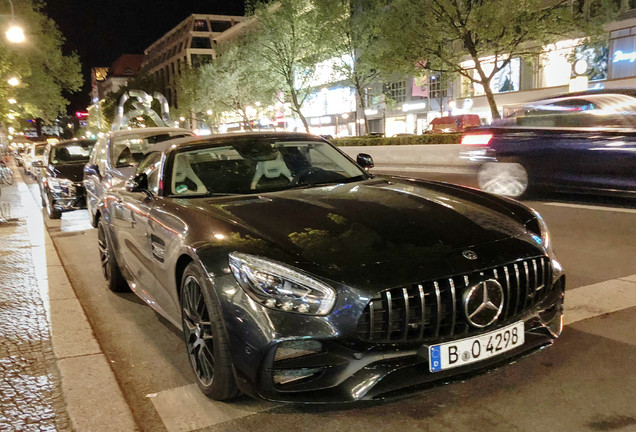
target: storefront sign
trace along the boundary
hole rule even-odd
[[[613,62],[614,63],[616,63],[624,61],[628,61],[632,64],[636,59],[636,52],[629,52],[625,53],[619,50],[614,53]]]

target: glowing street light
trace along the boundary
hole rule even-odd
[[[17,100],[13,98],[9,98],[11,99],[8,99],[9,104],[16,104],[17,102]]]
[[[10,78],[9,77],[8,82],[7,80],[8,84],[14,87],[19,85],[20,83],[20,79],[14,76]]]
[[[24,42],[25,38],[25,36],[22,28],[17,25],[12,25],[6,32],[6,36],[9,41],[13,43],[20,43]]]
[[[13,43],[20,43],[24,41],[25,37],[23,29],[15,23],[15,15],[14,8],[12,0],[8,0],[11,7],[11,11],[12,23],[11,27],[6,31],[6,36],[9,41]]]

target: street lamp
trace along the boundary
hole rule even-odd
[[[11,11],[12,23],[10,27],[6,32],[6,36],[9,41],[13,43],[20,43],[25,40],[25,36],[22,28],[15,23],[15,17],[14,8],[12,0],[8,0],[11,7]]]
[[[10,78],[9,77],[8,82],[7,80],[8,84],[14,87],[19,85],[20,83],[20,79],[14,76]]]

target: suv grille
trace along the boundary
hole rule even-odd
[[[501,266],[472,273],[385,290],[377,294],[366,307],[358,323],[357,332],[359,338],[368,341],[390,343],[404,341],[419,341],[442,338],[457,335],[466,335],[483,331],[468,324],[464,313],[462,297],[465,289],[487,279],[495,279],[500,283],[504,291],[504,306],[497,323],[527,311],[545,298],[547,292],[551,287],[551,269],[548,257],[539,257],[516,262]]]

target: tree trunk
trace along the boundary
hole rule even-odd
[[[364,123],[364,130],[365,134],[368,129],[367,122],[367,117],[365,112],[365,108],[366,106],[363,92],[361,86],[360,86],[358,78],[356,77],[354,81],[354,87],[355,85],[357,96],[358,94],[359,105],[361,109]]]
[[[304,126],[307,133],[310,133],[309,125],[306,118],[305,117],[302,113],[299,105],[298,98],[296,91],[290,86],[291,90],[292,104],[293,110],[300,118],[303,123]]]
[[[498,110],[492,89],[490,87],[490,80],[489,80],[483,84],[484,91],[490,108],[493,120],[502,118]]]

